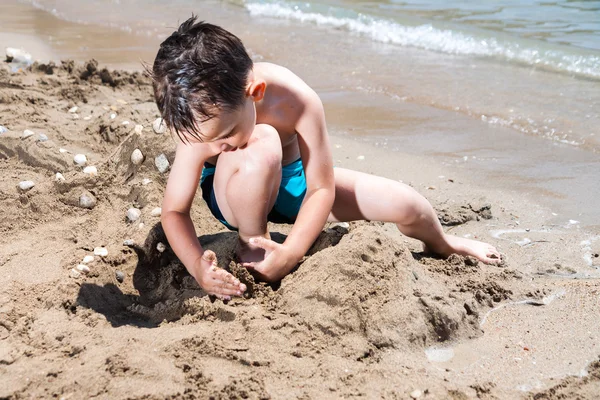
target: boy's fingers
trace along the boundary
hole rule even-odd
[[[255,245],[265,250],[275,250],[275,249],[278,245],[279,244],[271,240],[261,237],[254,237],[249,239],[249,243],[253,245]]]
[[[242,266],[249,269],[255,269],[256,265],[256,262],[245,262],[247,263],[242,263]]]

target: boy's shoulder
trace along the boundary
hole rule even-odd
[[[255,63],[255,69],[259,68],[262,76],[266,78],[267,84],[272,83],[276,83],[300,90],[311,89],[306,82],[290,69],[281,65],[265,62]]]

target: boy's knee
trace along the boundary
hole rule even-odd
[[[426,217],[426,204],[428,204],[427,200],[414,189],[407,186],[399,188],[398,198],[401,200],[398,203],[400,209],[398,213],[399,220],[398,222],[403,225],[413,225],[418,223]]]
[[[279,135],[276,129],[269,125],[261,124],[256,126],[254,134],[255,138],[250,144],[251,148],[249,149],[251,154],[252,168],[269,169],[267,170],[275,171],[281,167],[282,157],[282,148]]]

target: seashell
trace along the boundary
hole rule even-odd
[[[66,180],[64,176],[59,172],[57,172],[55,176],[55,181],[58,182],[65,182]]]
[[[156,247],[157,250],[162,253],[163,252],[166,250],[166,245],[161,242],[159,242]]]
[[[130,122],[128,121],[124,121],[123,120],[122,125],[126,125],[125,126],[130,124]]]
[[[104,247],[95,247],[94,250],[94,254],[98,256],[104,257],[108,255],[108,250]]]
[[[6,47],[6,61],[9,62],[19,63],[28,65],[32,64],[33,60],[32,59],[32,55],[26,52],[25,50],[21,49]]]
[[[134,132],[137,134],[141,134],[143,130],[143,126],[138,124],[134,126]]]
[[[92,209],[94,208],[97,202],[95,197],[90,193],[86,191],[80,195],[79,200],[79,205],[81,208]]]
[[[86,121],[87,121],[91,120],[92,116],[86,116],[82,119]]]
[[[143,163],[144,159],[144,155],[143,154],[140,150],[136,148],[131,154],[130,158],[131,162],[135,165],[139,165]]]
[[[90,255],[88,255],[84,257],[82,261],[83,264],[87,264],[92,262],[94,261],[94,257]]]
[[[134,222],[138,220],[139,219],[141,215],[141,211],[137,208],[129,208],[126,214],[127,218],[130,222]]]
[[[82,264],[78,264],[76,268],[77,270],[78,271],[83,273],[86,274],[90,272],[90,268],[86,265]]]
[[[48,141],[48,136],[44,134],[40,134],[38,138],[39,143],[40,142],[43,142]]]
[[[87,174],[91,176],[96,176],[98,173],[97,168],[94,166],[88,166],[83,169],[83,173]]]
[[[365,156],[361,155],[360,154],[357,158],[357,160],[361,161],[365,159]]]
[[[33,181],[27,180],[29,181],[23,181],[19,182],[18,186],[20,190],[24,192],[29,190],[35,186],[35,184]]]
[[[155,165],[160,173],[164,173],[167,172],[170,166],[169,162],[166,156],[166,155],[161,153],[161,154],[156,157],[155,160]]]
[[[161,216],[162,211],[161,207],[155,207],[151,212],[151,216],[158,217],[156,216]]]
[[[73,159],[75,164],[79,166],[84,166],[87,162],[87,157],[83,154],[76,154]]]
[[[166,124],[165,124],[163,119],[161,118],[157,118],[153,123],[153,130],[158,134],[164,134],[166,131]]]
[[[69,152],[68,150],[63,148],[59,148],[59,152],[61,153],[65,153]]]
[[[144,178],[141,183],[143,184],[141,185],[146,185],[152,182],[152,180],[147,178]]]
[[[67,111],[70,113],[76,113],[78,111],[78,107],[76,106],[72,107]]]
[[[115,271],[115,275],[116,279],[119,283],[122,283],[124,281],[125,275],[122,271]]]
[[[123,241],[123,245],[126,246],[130,247],[134,245],[135,243],[133,239],[127,239]]]
[[[0,126],[0,134],[7,132],[8,130],[7,128],[1,125]]]
[[[113,120],[116,118],[117,114],[115,113],[111,113],[110,115],[110,119]]]
[[[27,129],[23,131],[22,139],[26,139],[34,135],[34,132],[30,130]]]
[[[69,275],[72,278],[76,279],[80,277],[81,275],[81,273],[75,269],[71,269]]]

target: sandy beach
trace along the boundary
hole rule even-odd
[[[152,125],[159,115],[152,97],[150,80],[129,61],[117,68],[80,57],[77,61],[40,62],[17,71],[3,61],[0,70],[0,125],[7,129],[0,136],[0,346],[0,399],[56,398],[61,399],[334,399],[359,397],[373,399],[597,399],[600,393],[600,233],[594,220],[582,222],[557,214],[538,198],[542,189],[528,192],[474,180],[469,170],[427,155],[396,151],[364,139],[368,127],[386,128],[386,109],[355,105],[350,113],[331,91],[324,94],[335,164],[403,181],[430,199],[448,233],[493,243],[505,256],[500,266],[491,266],[457,255],[444,260],[424,253],[419,242],[402,236],[394,225],[372,222],[328,225],[296,270],[273,287],[256,281],[234,261],[235,236],[213,218],[199,194],[191,212],[202,246],[216,251],[220,266],[229,269],[250,287],[246,296],[227,303],[209,300],[175,257],[161,229],[159,211],[169,171],[158,170],[161,158],[173,162],[175,144],[167,133],[157,133]],[[57,49],[35,35],[18,34],[43,59],[53,59]],[[289,225],[269,225],[275,240],[284,240]],[[2,47],[18,36],[0,33]],[[141,211],[133,222],[126,216],[131,207]],[[86,165],[74,164],[76,154],[86,155]],[[136,165],[131,156],[137,148],[143,157]],[[354,137],[337,133],[353,130]]]

